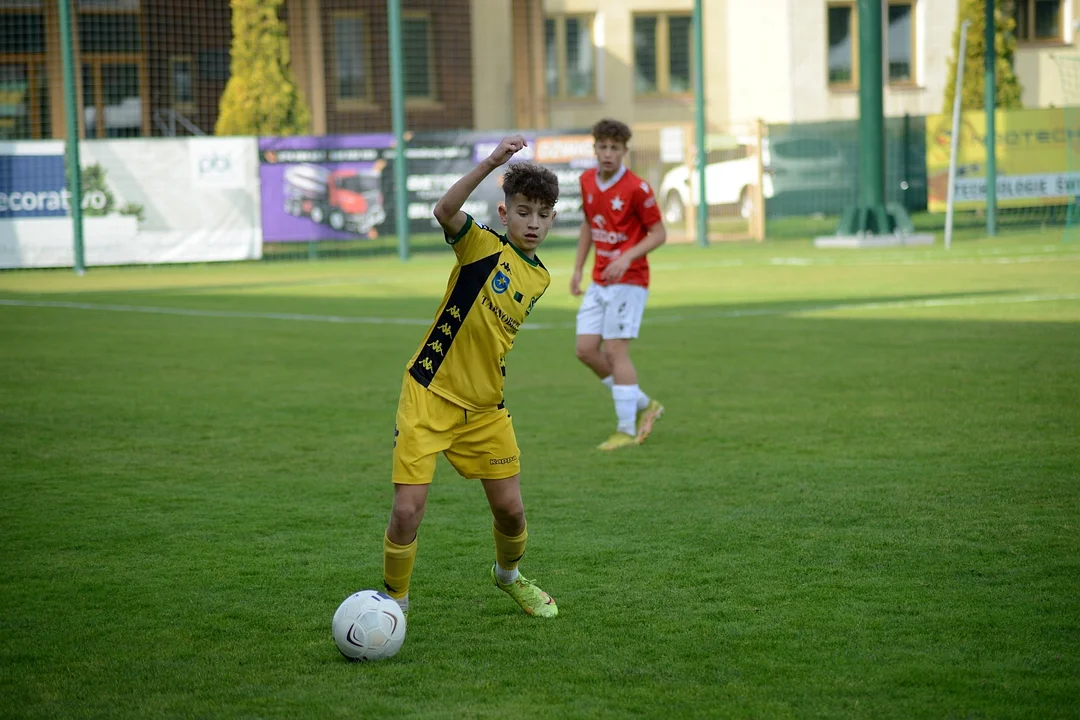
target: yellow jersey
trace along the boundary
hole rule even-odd
[[[500,407],[503,402],[503,384],[505,373],[505,355],[512,349],[517,332],[551,282],[549,272],[539,259],[526,257],[510,240],[469,217],[456,236],[445,238],[455,251],[457,262],[449,278],[446,293],[425,339],[408,363],[408,371],[415,380],[434,393],[468,410],[478,412]]]

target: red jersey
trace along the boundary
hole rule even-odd
[[[600,183],[595,168],[585,171],[580,178],[584,215],[590,226],[595,253],[593,282],[603,284],[602,273],[611,260],[643,240],[649,227],[661,221],[662,217],[651,188],[645,181],[623,166],[607,183]],[[649,283],[649,268],[646,255],[634,261],[618,283],[647,287]]]

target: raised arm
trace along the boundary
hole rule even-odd
[[[450,187],[434,207],[434,215],[447,235],[454,236],[465,226],[467,216],[461,209],[469,197],[489,174],[507,162],[516,153],[528,145],[522,135],[515,135],[504,138],[492,153]]]

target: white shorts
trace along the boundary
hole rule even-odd
[[[618,284],[607,286],[591,283],[587,289],[577,315],[577,335],[599,335],[604,339],[637,339],[648,295],[648,289],[636,285],[626,284]]]

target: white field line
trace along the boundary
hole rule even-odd
[[[1072,255],[1029,255],[1023,256],[944,258],[822,258],[800,257],[772,257],[750,262],[739,259],[694,263],[669,263],[659,262],[649,263],[653,271],[678,271],[710,268],[783,266],[798,267],[836,267],[898,265],[908,266],[915,265],[962,265],[981,264],[1004,265],[1076,261],[1080,260],[1080,254]],[[554,270],[551,275],[571,274],[568,271]]]
[[[1021,304],[1040,302],[1067,301],[1080,300],[1080,294],[1047,294],[997,297],[978,296],[934,299],[843,303],[834,303],[785,308],[766,308],[663,315],[649,319],[650,323],[672,323],[713,318],[731,318],[786,315],[793,316],[842,311],[866,311],[898,309],[933,308],[937,307]]]
[[[646,324],[677,323],[691,320],[753,317],[760,316],[792,316],[841,311],[864,311],[962,306],[999,305],[1080,300],[1080,294],[1045,294],[996,297],[977,296],[933,299],[819,304],[797,307],[736,309],[674,314],[658,314],[646,319]],[[247,319],[339,324],[425,326],[432,324],[432,319],[325,315],[243,311],[86,303],[62,301],[0,299],[0,306],[31,308],[48,308],[90,311],[237,319]],[[522,330],[541,330],[575,328],[575,323],[528,323]]]
[[[220,318],[278,320],[309,322],[352,324],[401,325],[427,325],[431,323],[431,319],[366,317],[264,312],[237,311],[129,305],[100,304],[64,301],[49,301],[0,299],[0,306],[39,308],[53,308],[96,311]]]

